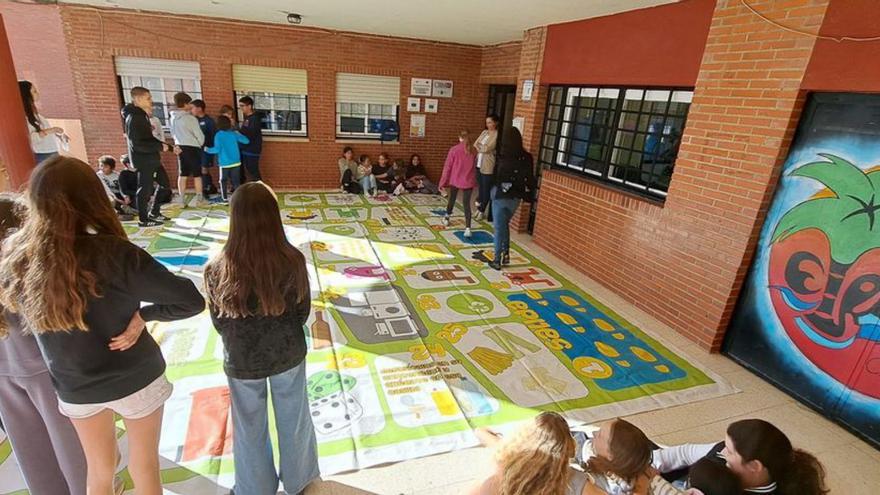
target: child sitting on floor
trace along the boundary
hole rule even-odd
[[[403,159],[394,159],[390,173],[393,178],[394,189],[392,194],[399,195],[406,192],[405,183],[406,185],[406,167]]]
[[[362,192],[371,196],[371,197],[376,195],[377,189],[376,179],[372,170],[372,163],[370,157],[363,153],[359,158],[357,169],[356,177],[361,186]]]
[[[132,198],[124,195],[121,190],[120,183],[120,175],[115,171],[116,165],[116,161],[114,157],[105,154],[98,159],[98,165],[97,176],[100,178],[109,199],[114,206],[115,210],[122,220],[132,220],[137,213],[132,206]]]
[[[241,184],[241,157],[238,143],[249,144],[249,139],[232,128],[232,123],[228,116],[222,115],[217,118],[217,131],[214,138],[214,145],[204,149],[208,153],[218,155],[218,164],[220,168],[220,193],[223,202],[228,201],[228,195],[233,193]],[[231,190],[227,194],[227,183],[231,185]]]
[[[371,168],[374,177],[376,181],[377,189],[382,191],[385,193],[392,193],[396,186],[394,183],[394,177],[391,171],[391,167],[389,154],[385,152],[381,152],[378,156],[377,163],[373,164]]]

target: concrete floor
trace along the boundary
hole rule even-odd
[[[735,420],[753,417],[771,421],[785,432],[796,446],[812,452],[827,468],[829,485],[833,494],[868,495],[880,494],[880,452],[833,423],[820,416],[724,356],[710,355],[669,328],[536,246],[529,236],[520,235],[513,238],[514,242],[542,260],[634,324],[685,356],[724,377],[743,393],[635,415],[625,418],[641,428],[658,443],[713,442],[723,438],[727,424]],[[336,495],[380,494],[385,495],[456,495],[482,476],[489,469],[490,453],[486,449],[474,448],[333,476],[308,488],[307,495],[331,494]]]

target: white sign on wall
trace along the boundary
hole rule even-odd
[[[438,100],[436,99],[430,99],[426,98],[425,101],[425,112],[428,113],[437,113],[438,111]]]
[[[420,112],[421,99],[417,97],[407,97],[407,111],[410,112],[416,112],[414,113]]]
[[[453,80],[433,80],[433,87],[432,96],[437,97],[451,98],[453,95]]]
[[[416,96],[431,96],[432,84],[432,79],[415,78],[411,78],[411,89],[410,94]]]
[[[534,80],[524,80],[522,88],[522,95],[521,97],[522,101],[531,101],[534,87]]]
[[[517,117],[513,118],[512,123],[513,127],[517,128],[520,132],[521,133],[523,132],[524,124],[524,117]]]

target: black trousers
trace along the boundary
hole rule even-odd
[[[241,154],[241,161],[242,165],[241,172],[241,183],[243,184],[249,181],[258,181],[262,180],[259,165],[260,156],[248,155]]]
[[[154,182],[158,182],[160,186],[170,189],[167,174],[158,172],[162,166],[159,161],[154,163],[141,163],[137,169],[137,180],[138,184],[137,195],[137,206],[139,219],[142,223],[148,221],[150,215],[158,215],[161,204],[159,201],[154,202],[152,211],[148,211],[150,202],[154,192]]]

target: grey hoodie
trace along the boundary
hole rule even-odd
[[[171,111],[171,131],[175,144],[179,146],[188,146],[200,148],[204,145],[205,138],[199,124],[198,119],[185,109],[177,109]]]

